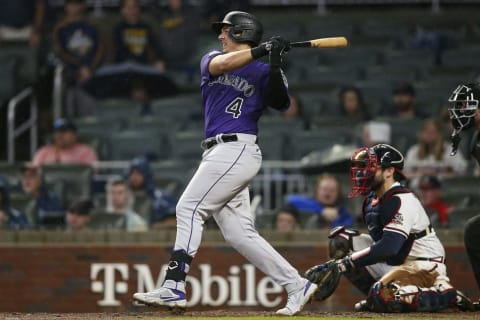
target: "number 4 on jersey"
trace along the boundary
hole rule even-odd
[[[227,113],[231,113],[234,118],[239,118],[239,117],[241,114],[241,108],[243,103],[243,99],[239,97],[237,97],[225,108],[225,112]]]

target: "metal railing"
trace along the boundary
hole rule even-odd
[[[301,172],[301,163],[297,161],[263,161],[260,172],[253,179],[250,186],[252,191],[255,196],[252,200],[252,209],[259,208],[262,210],[271,210],[281,207],[284,203],[285,195],[295,193],[303,193],[301,194],[311,193],[312,186],[309,183],[307,175]],[[95,180],[100,181],[107,181],[111,178],[121,176],[126,170],[131,163],[128,161],[101,161],[94,164],[96,171],[94,175]]]
[[[58,119],[62,117],[63,96],[64,92],[63,81],[63,74],[64,68],[63,64],[59,63],[55,68],[54,74],[53,85],[53,91],[52,95],[53,97],[53,119]]]
[[[37,102],[32,88],[30,87],[20,92],[20,93],[11,99],[8,104],[7,125],[7,138],[8,152],[7,159],[9,163],[13,163],[15,160],[15,139],[28,130],[30,131],[30,153],[32,158],[37,148],[37,141],[38,129],[37,125],[38,113]],[[23,101],[28,98],[30,98],[30,115],[27,120],[16,127],[16,115],[19,107]]]

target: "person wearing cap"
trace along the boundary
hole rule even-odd
[[[63,217],[65,214],[61,199],[56,194],[49,190],[42,178],[41,172],[41,168],[30,163],[25,163],[21,169],[21,177],[19,185],[17,189],[22,193],[30,195],[36,199],[36,206],[35,215],[32,222],[36,227],[42,227],[43,223],[47,221],[51,217]]]
[[[66,231],[77,231],[88,230],[89,228],[91,210],[93,209],[93,204],[91,200],[85,199],[75,200],[68,209],[66,215]]]
[[[428,215],[414,193],[400,183],[406,178],[403,172],[404,158],[401,152],[391,145],[379,144],[370,147],[363,147],[356,150],[351,157],[350,178],[352,187],[348,197],[365,196],[362,211],[364,222],[368,230],[368,235],[339,227],[331,231],[329,235],[330,240],[329,249],[330,257],[334,259],[339,271],[368,297],[354,307],[359,311],[389,312],[432,311],[455,307],[467,309],[473,305],[463,294],[453,288],[449,282],[445,260],[445,249],[431,225]],[[397,283],[399,272],[405,274],[405,269],[414,274],[428,274],[426,282],[411,282]],[[325,264],[314,266],[306,273],[325,269]],[[388,299],[393,290],[397,299]]]
[[[438,225],[444,227],[448,227],[449,218],[449,214],[454,208],[453,206],[443,201],[441,197],[442,193],[442,185],[440,181],[436,176],[430,175],[425,175],[420,178],[418,187],[420,200],[429,213],[431,218],[432,219],[436,219],[438,221]]]
[[[32,164],[36,166],[40,166],[45,164],[58,163],[75,163],[92,165],[99,160],[98,159],[96,152],[91,146],[78,142],[78,138],[77,129],[74,123],[66,119],[57,119],[54,123],[54,143],[44,146],[37,150],[33,157]]]

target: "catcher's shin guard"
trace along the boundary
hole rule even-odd
[[[363,293],[367,295],[371,287],[375,282],[375,279],[373,278],[365,267],[357,267],[350,271],[346,272],[342,274],[358,289]]]
[[[420,289],[418,296],[418,311],[430,312],[449,308],[456,304],[456,298],[457,294],[454,288],[442,292],[434,291],[436,290]]]

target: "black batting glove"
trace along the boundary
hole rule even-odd
[[[277,36],[274,37],[270,38],[268,42],[266,47],[269,52],[269,58],[270,66],[273,68],[280,68],[282,59],[282,55],[286,53],[290,48],[290,42],[281,37]],[[268,43],[269,45],[270,43],[270,49],[269,47]]]

